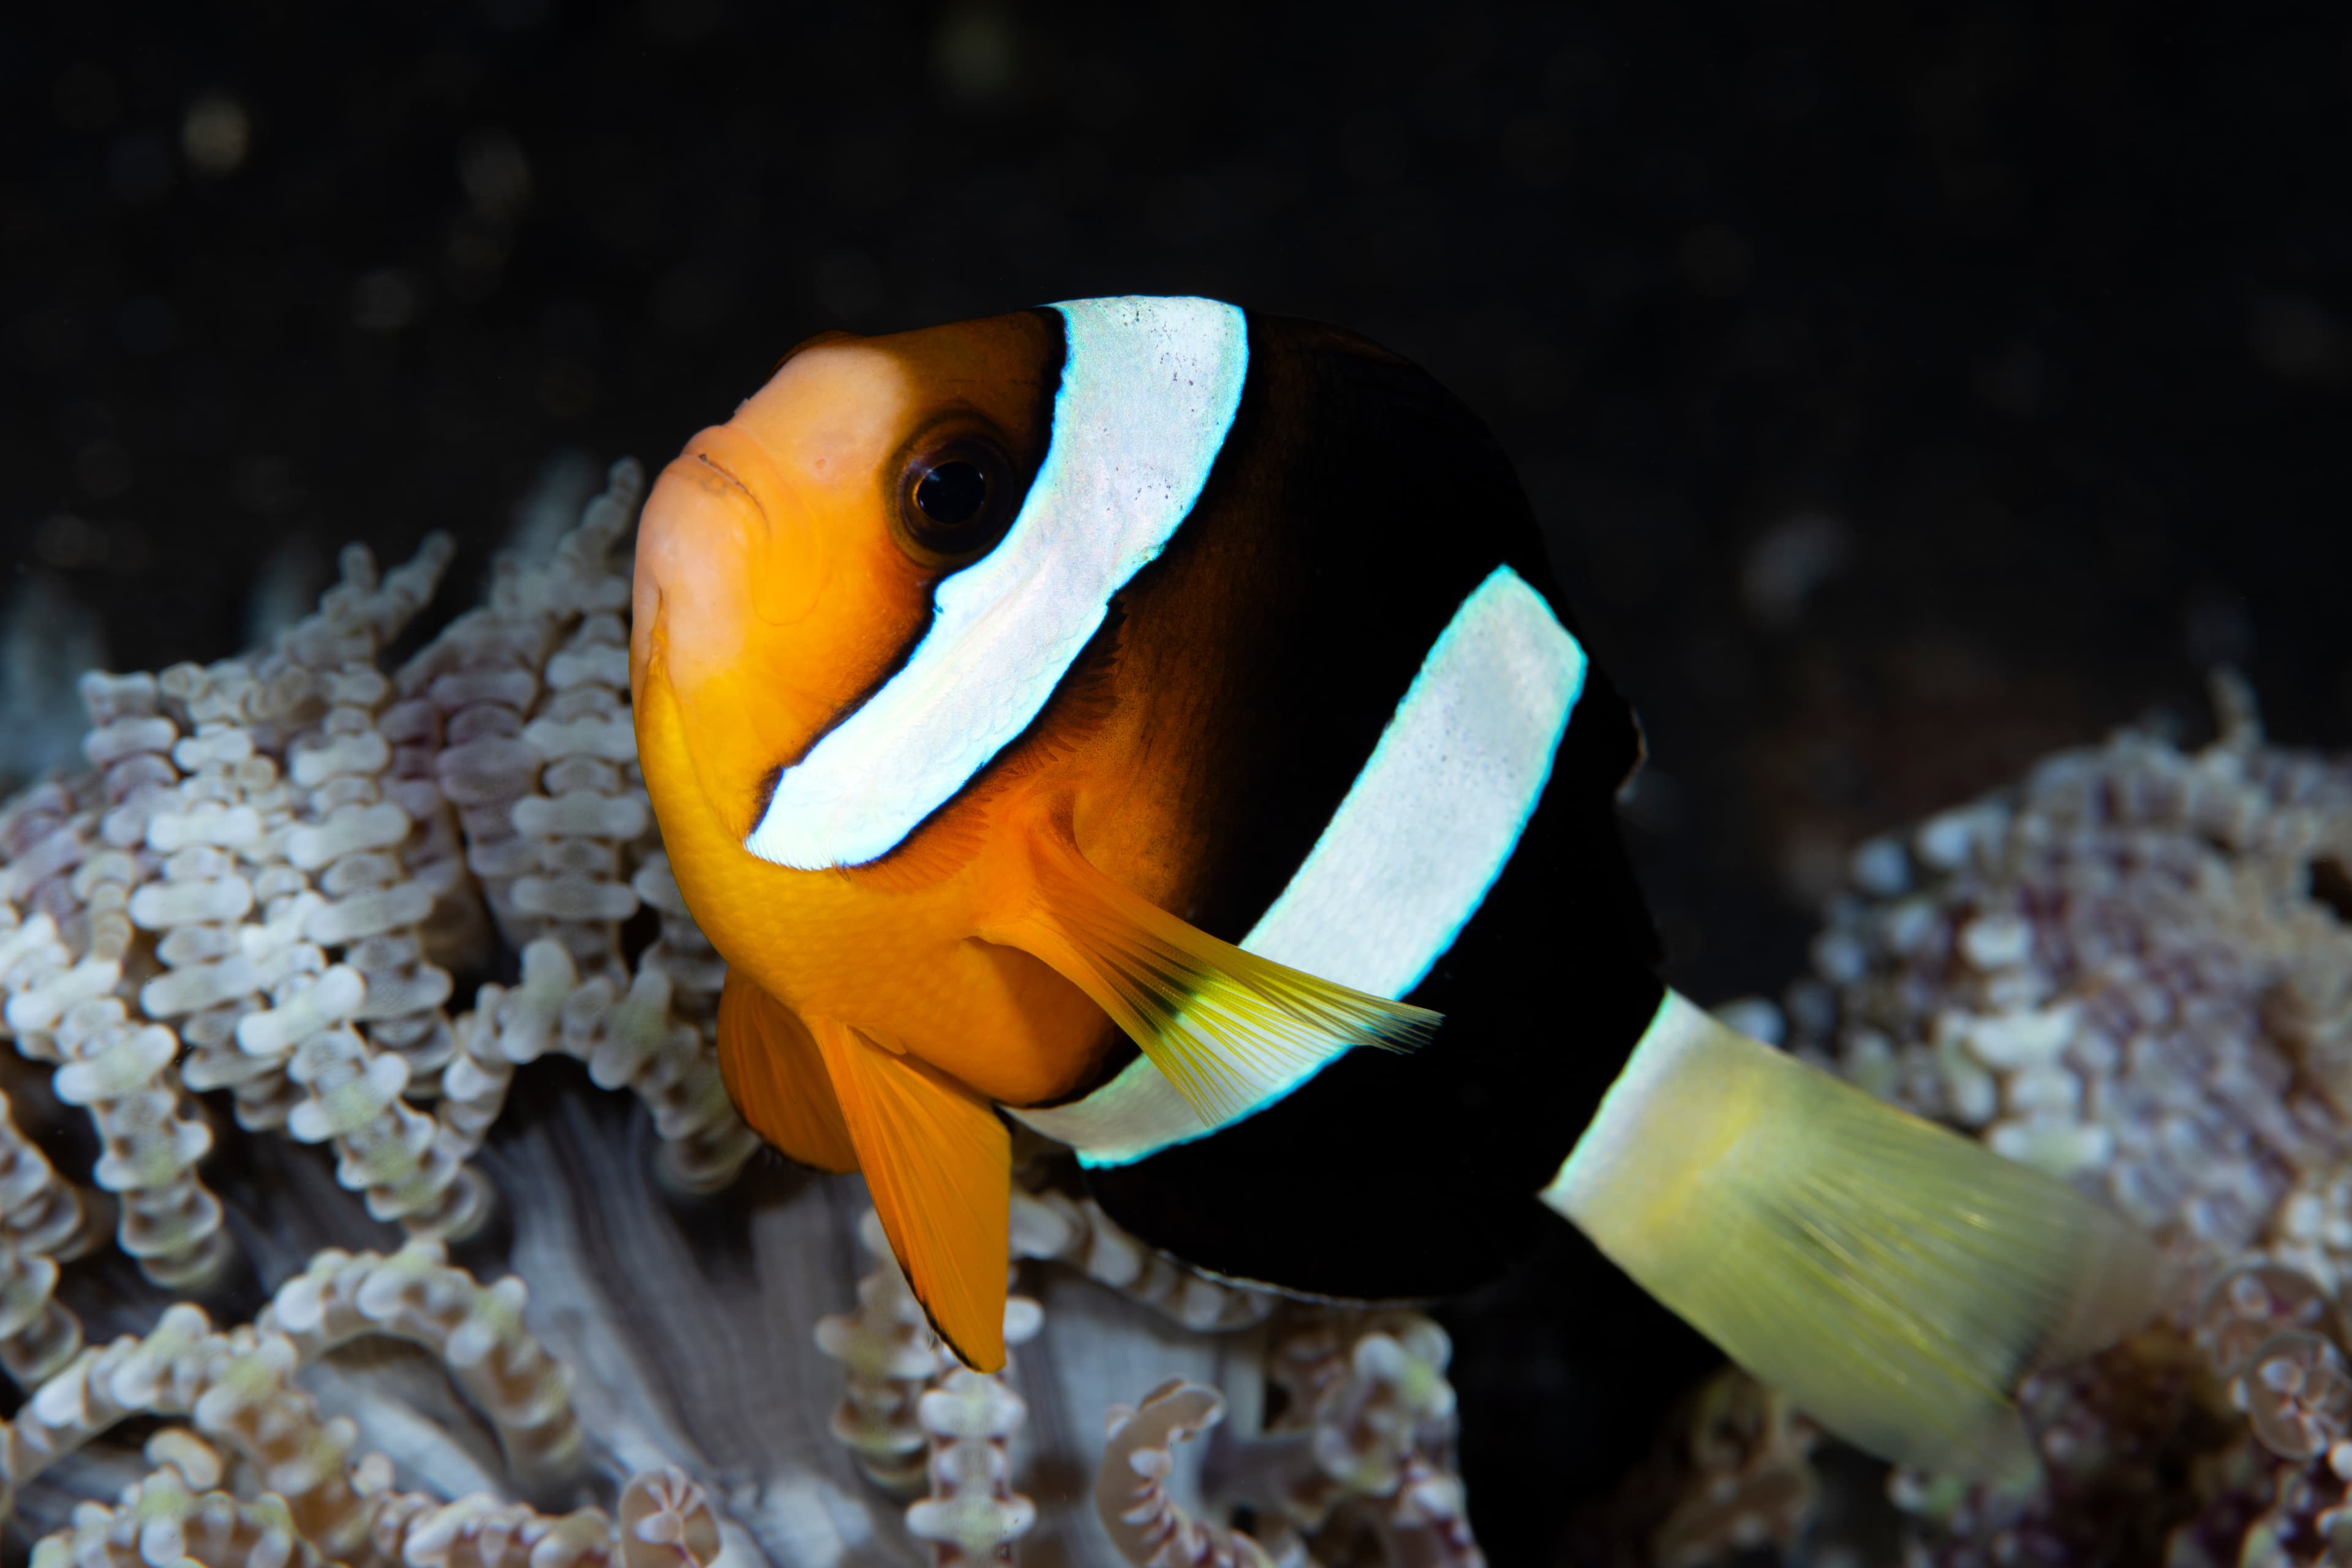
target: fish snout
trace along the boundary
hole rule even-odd
[[[811,617],[820,605],[821,563],[814,560],[803,499],[784,484],[753,436],[723,425],[699,432],[662,472],[643,510],[635,563],[631,673],[641,696],[656,672],[677,705],[680,739],[703,790],[736,837],[750,831],[767,774],[807,745],[812,712],[825,709],[803,691],[808,668],[825,668]]]
[[[657,646],[673,679],[693,682],[697,670],[725,662],[741,641],[755,609],[748,584],[765,551],[766,518],[758,500],[732,471],[709,460],[703,433],[662,471],[642,513],[635,569],[635,639],[647,647]]]
[[[754,437],[724,425],[700,431],[663,471],[646,506],[637,557],[640,584],[650,577],[669,616],[671,647],[708,633],[740,637],[750,629],[744,617],[783,626],[806,615],[815,596],[815,582],[795,546],[807,543],[786,492]]]

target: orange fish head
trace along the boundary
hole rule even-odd
[[[938,581],[989,550],[1010,524],[1045,450],[1058,370],[1060,330],[1048,312],[1026,312],[886,337],[827,333],[797,348],[727,423],[699,432],[662,474],[645,508],[636,551],[631,679],[642,715],[646,681],[657,671],[675,697],[683,747],[702,796],[728,835],[740,842],[754,826],[774,774],[797,761],[900,663],[929,626]],[[648,781],[662,802],[668,759],[647,756]]]

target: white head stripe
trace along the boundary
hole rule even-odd
[[[1552,762],[1585,680],[1586,656],[1541,596],[1509,567],[1500,567],[1467,597],[1433,647],[1360,773],[1295,876],[1240,944],[1246,950],[1368,993],[1399,1000],[1417,987],[1477,909],[1513,853],[1549,778]],[[1139,1058],[1109,1083],[1066,1107],[1011,1112],[1039,1131],[1076,1147],[1087,1165],[1120,1165],[1214,1130],[1203,1124],[1147,1058]],[[1284,1098],[1345,1048],[1338,1047],[1305,1072],[1261,1083],[1257,1099],[1222,1127]]]
[[[1066,350],[1047,450],[1015,521],[992,553],[940,583],[932,623],[904,666],[782,775],[746,847],[762,859],[807,870],[866,863],[889,851],[1033,721],[1106,616],[1109,598],[1160,552],[1199,497],[1237,409],[1248,363],[1244,316],[1234,307],[1202,299],[1131,297],[1063,302]]]

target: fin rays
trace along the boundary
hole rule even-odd
[[[808,1022],[839,1094],[841,1109],[880,1220],[912,1288],[940,1335],[966,1363],[982,1372],[1004,1365],[1003,1325],[1009,1264],[1010,1136],[993,1110],[965,1089],[911,1056],[893,1056],[839,1022],[814,1017]]]
[[[796,1016],[736,967],[730,966],[723,984],[719,1018],[718,1052],[722,1079],[732,1102],[758,1134],[796,1162],[837,1173],[857,1169],[856,1155],[833,1086],[814,1039]]]
[[[2033,1460],[2010,1395],[2022,1373],[2116,1338],[2155,1304],[2154,1249],[2122,1220],[2076,1191],[1725,1028],[1672,994],[1624,1076],[1546,1197],[1643,1285],[1757,1374],[1788,1390],[1798,1405],[1853,1442],[1898,1461],[1987,1477],[2020,1475]]]
[[[1367,994],[1273,962],[1208,935],[1101,876],[1067,843],[1041,833],[1036,855],[1041,908],[1015,928],[991,936],[1033,952],[1087,993],[1136,1043],[1206,1124],[1215,1126],[1276,1097],[1350,1046],[1408,1050],[1428,1039],[1440,1017],[1433,1012]]]

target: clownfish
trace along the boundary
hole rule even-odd
[[[1633,716],[1578,637],[1511,464],[1475,416],[1416,366],[1341,330],[1192,298],[1112,298],[872,339],[830,333],[798,347],[727,422],[695,435],[650,494],[636,546],[631,676],[643,773],[683,898],[729,965],[718,1030],[726,1088],[751,1127],[796,1162],[864,1175],[897,1258],[943,1340],[973,1368],[1003,1365],[1013,1123],[1070,1146],[1105,1211],[1150,1244],[1217,1275],[1324,1300],[1443,1298],[1494,1278],[1561,1215],[1644,1289],[1832,1430],[1888,1459],[1987,1476],[2032,1463],[2010,1394],[2024,1372],[2108,1343],[2152,1310],[2154,1254],[2145,1237],[2091,1198],[1729,1029],[1660,982],[1656,940],[1618,833],[1613,799],[1641,754]]]

